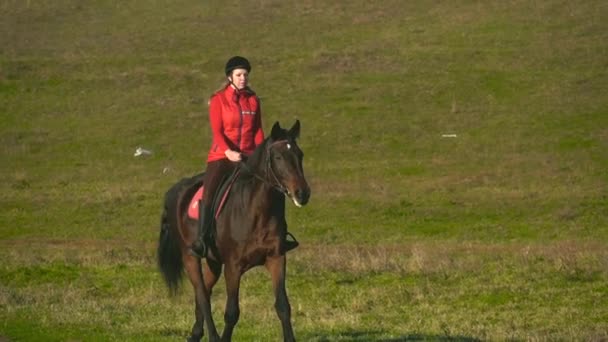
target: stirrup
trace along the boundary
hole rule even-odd
[[[202,259],[206,256],[207,252],[207,245],[201,241],[197,239],[190,247],[188,250],[189,254],[197,258]]]
[[[299,246],[299,243],[295,237],[290,232],[286,232],[285,240],[284,242],[285,248],[285,252],[287,252],[296,248]],[[289,237],[293,240],[288,240],[287,237]]]

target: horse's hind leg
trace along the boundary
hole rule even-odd
[[[193,257],[188,254],[183,255],[184,266],[194,289],[195,295],[195,314],[196,320],[194,326],[193,324],[191,335],[188,340],[190,342],[196,342],[200,341],[204,333],[204,329],[203,324],[206,322],[209,339],[209,341],[218,341],[219,337],[211,314],[210,297],[210,292],[207,287],[208,286],[212,287],[216,280],[214,281],[209,281],[207,286],[204,284],[201,266],[201,260],[197,258]],[[206,274],[213,274],[213,272],[206,272]]]
[[[282,325],[284,341],[295,341],[295,339],[291,323],[291,308],[288,299],[285,286],[286,268],[286,259],[285,255],[276,257],[268,258],[265,265],[271,275],[275,297],[275,308]]]
[[[203,278],[206,290],[211,298],[213,288],[217,282],[221,273],[222,267],[220,263],[213,261],[207,260],[207,262],[203,264]]]
[[[222,335],[222,341],[231,341],[234,328],[238,321],[240,315],[239,302],[239,292],[240,282],[242,274],[240,270],[233,266],[226,264],[225,271],[224,270],[226,284],[227,298],[224,317],[225,325]]]

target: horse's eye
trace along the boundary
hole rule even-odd
[[[274,156],[274,159],[277,160],[281,160],[282,158],[282,156],[278,155]]]

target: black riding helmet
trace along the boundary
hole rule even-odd
[[[251,71],[251,66],[249,62],[246,58],[239,56],[234,56],[228,60],[226,64],[225,69],[226,76],[229,76],[233,70],[240,68],[246,69],[248,73],[249,72]]]

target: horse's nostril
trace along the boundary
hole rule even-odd
[[[299,189],[295,191],[296,198],[303,204],[306,204],[308,201],[310,196],[310,192],[309,189],[305,189],[303,190]]]

